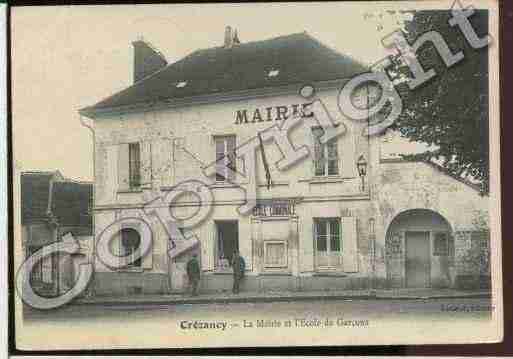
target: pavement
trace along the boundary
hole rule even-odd
[[[492,292],[479,290],[475,291],[446,289],[402,289],[372,290],[317,291],[300,292],[284,291],[271,292],[242,292],[238,294],[226,293],[212,293],[195,296],[188,294],[145,295],[115,296],[91,296],[75,300],[73,304],[84,305],[115,305],[152,304],[165,304],[169,305],[194,304],[268,302],[308,301],[315,300],[363,300],[367,299],[380,300],[395,300],[399,299],[412,300],[444,299],[457,298],[490,298]]]

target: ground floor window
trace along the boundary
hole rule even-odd
[[[141,256],[138,254],[140,250],[140,238],[139,234],[136,229],[130,228],[125,228],[121,230],[121,255],[124,257],[128,257],[127,264],[127,268],[137,268],[141,267]]]
[[[473,250],[477,250],[479,249],[484,250],[488,250],[489,246],[489,232],[483,231],[474,231],[472,232],[471,233],[471,249]]]
[[[274,268],[287,268],[287,260],[288,258],[286,241],[268,240],[264,242],[264,249],[265,267]]]
[[[314,237],[316,253],[316,263],[318,267],[339,267],[342,263],[342,251],[340,218],[314,218]]]
[[[238,226],[238,221],[216,221],[215,224],[217,233],[216,260],[216,269],[229,269],[231,265],[234,251],[239,249]]]
[[[445,256],[449,255],[449,248],[448,233],[443,232],[439,232],[434,234],[434,245],[433,247],[434,251],[433,255],[438,256]]]

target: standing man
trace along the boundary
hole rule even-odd
[[[238,294],[239,292],[239,288],[240,282],[244,275],[245,269],[245,262],[243,258],[239,255],[238,249],[235,249],[233,255],[232,261],[233,275],[234,280],[233,283],[233,288],[232,290],[234,294]]]
[[[197,296],[197,291],[200,279],[200,268],[199,263],[197,258],[197,254],[193,254],[193,256],[187,263],[186,269],[188,278],[190,283],[192,287],[192,296]]]

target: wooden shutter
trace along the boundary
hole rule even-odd
[[[150,246],[147,253],[141,258],[141,264],[142,268],[147,269],[153,269],[153,261],[154,243],[157,238],[155,238],[155,236],[156,232],[153,232],[153,237]],[[136,223],[140,235],[142,236],[142,232],[141,225],[140,223]],[[142,237],[141,239],[141,245],[142,243]]]
[[[118,256],[117,263],[112,263],[117,270],[121,269],[123,264],[123,260],[121,259],[123,255],[122,248],[122,232],[121,234],[122,227],[122,223],[118,221],[118,215],[115,215],[114,221],[116,221],[112,224],[113,228],[114,238],[109,246],[112,246],[112,254]]]
[[[118,148],[118,190],[129,190],[129,144],[120,144]]]
[[[317,176],[316,175],[316,163],[317,158],[319,155],[316,149],[320,146],[315,136],[315,132],[314,128],[308,127],[310,143],[310,150],[311,172],[311,177]]]
[[[350,128],[350,126],[345,126],[349,129],[345,134],[339,137],[339,149],[342,152],[338,154],[341,159],[341,163],[338,164],[341,166],[341,174],[343,178],[353,178],[358,177],[357,168],[356,166],[355,141],[356,132],[354,128]]]
[[[215,263],[214,252],[215,244],[217,241],[217,229],[214,222],[210,224],[206,224],[203,226],[201,246],[201,263],[203,271],[214,271],[214,261]]]
[[[140,146],[141,150],[141,162],[140,166],[141,186],[145,188],[152,188],[152,162],[151,147],[152,143],[149,141],[144,141],[146,142],[141,142]]]
[[[342,217],[341,220],[342,243],[343,249],[342,256],[343,254],[343,266],[344,272],[352,273],[353,272],[358,272],[358,244],[356,226],[356,217]]]
[[[253,245],[255,234],[255,232],[257,224],[251,220],[246,222],[239,221],[239,247],[240,255],[244,257],[247,272],[252,270],[253,254]],[[240,233],[244,233],[245,235],[241,237]]]
[[[226,141],[226,148],[225,148],[227,160],[227,166],[228,164],[231,168],[231,172],[230,169],[225,170],[228,175],[228,177],[231,181],[235,180],[235,176],[233,176],[233,172],[237,171],[237,167],[236,150],[235,152],[236,144],[236,136],[227,136]]]
[[[173,155],[172,153],[173,149],[172,140],[168,139],[160,139],[152,143],[151,153],[153,158],[152,163],[153,167],[152,172],[154,179],[159,181],[161,186],[168,186],[172,185],[173,171]]]
[[[298,240],[299,242],[300,257],[299,264],[300,272],[311,272],[314,270],[315,252],[315,226],[311,217],[311,212],[307,209],[305,209],[305,222],[307,217],[311,219],[310,225],[304,225],[304,234],[300,232]]]

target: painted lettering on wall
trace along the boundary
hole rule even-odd
[[[299,115],[302,117],[312,117],[313,115],[309,107],[312,103],[305,103],[301,104],[297,104],[276,106],[260,108],[257,108],[253,110],[243,109],[235,111],[235,124],[250,124],[284,120]]]

